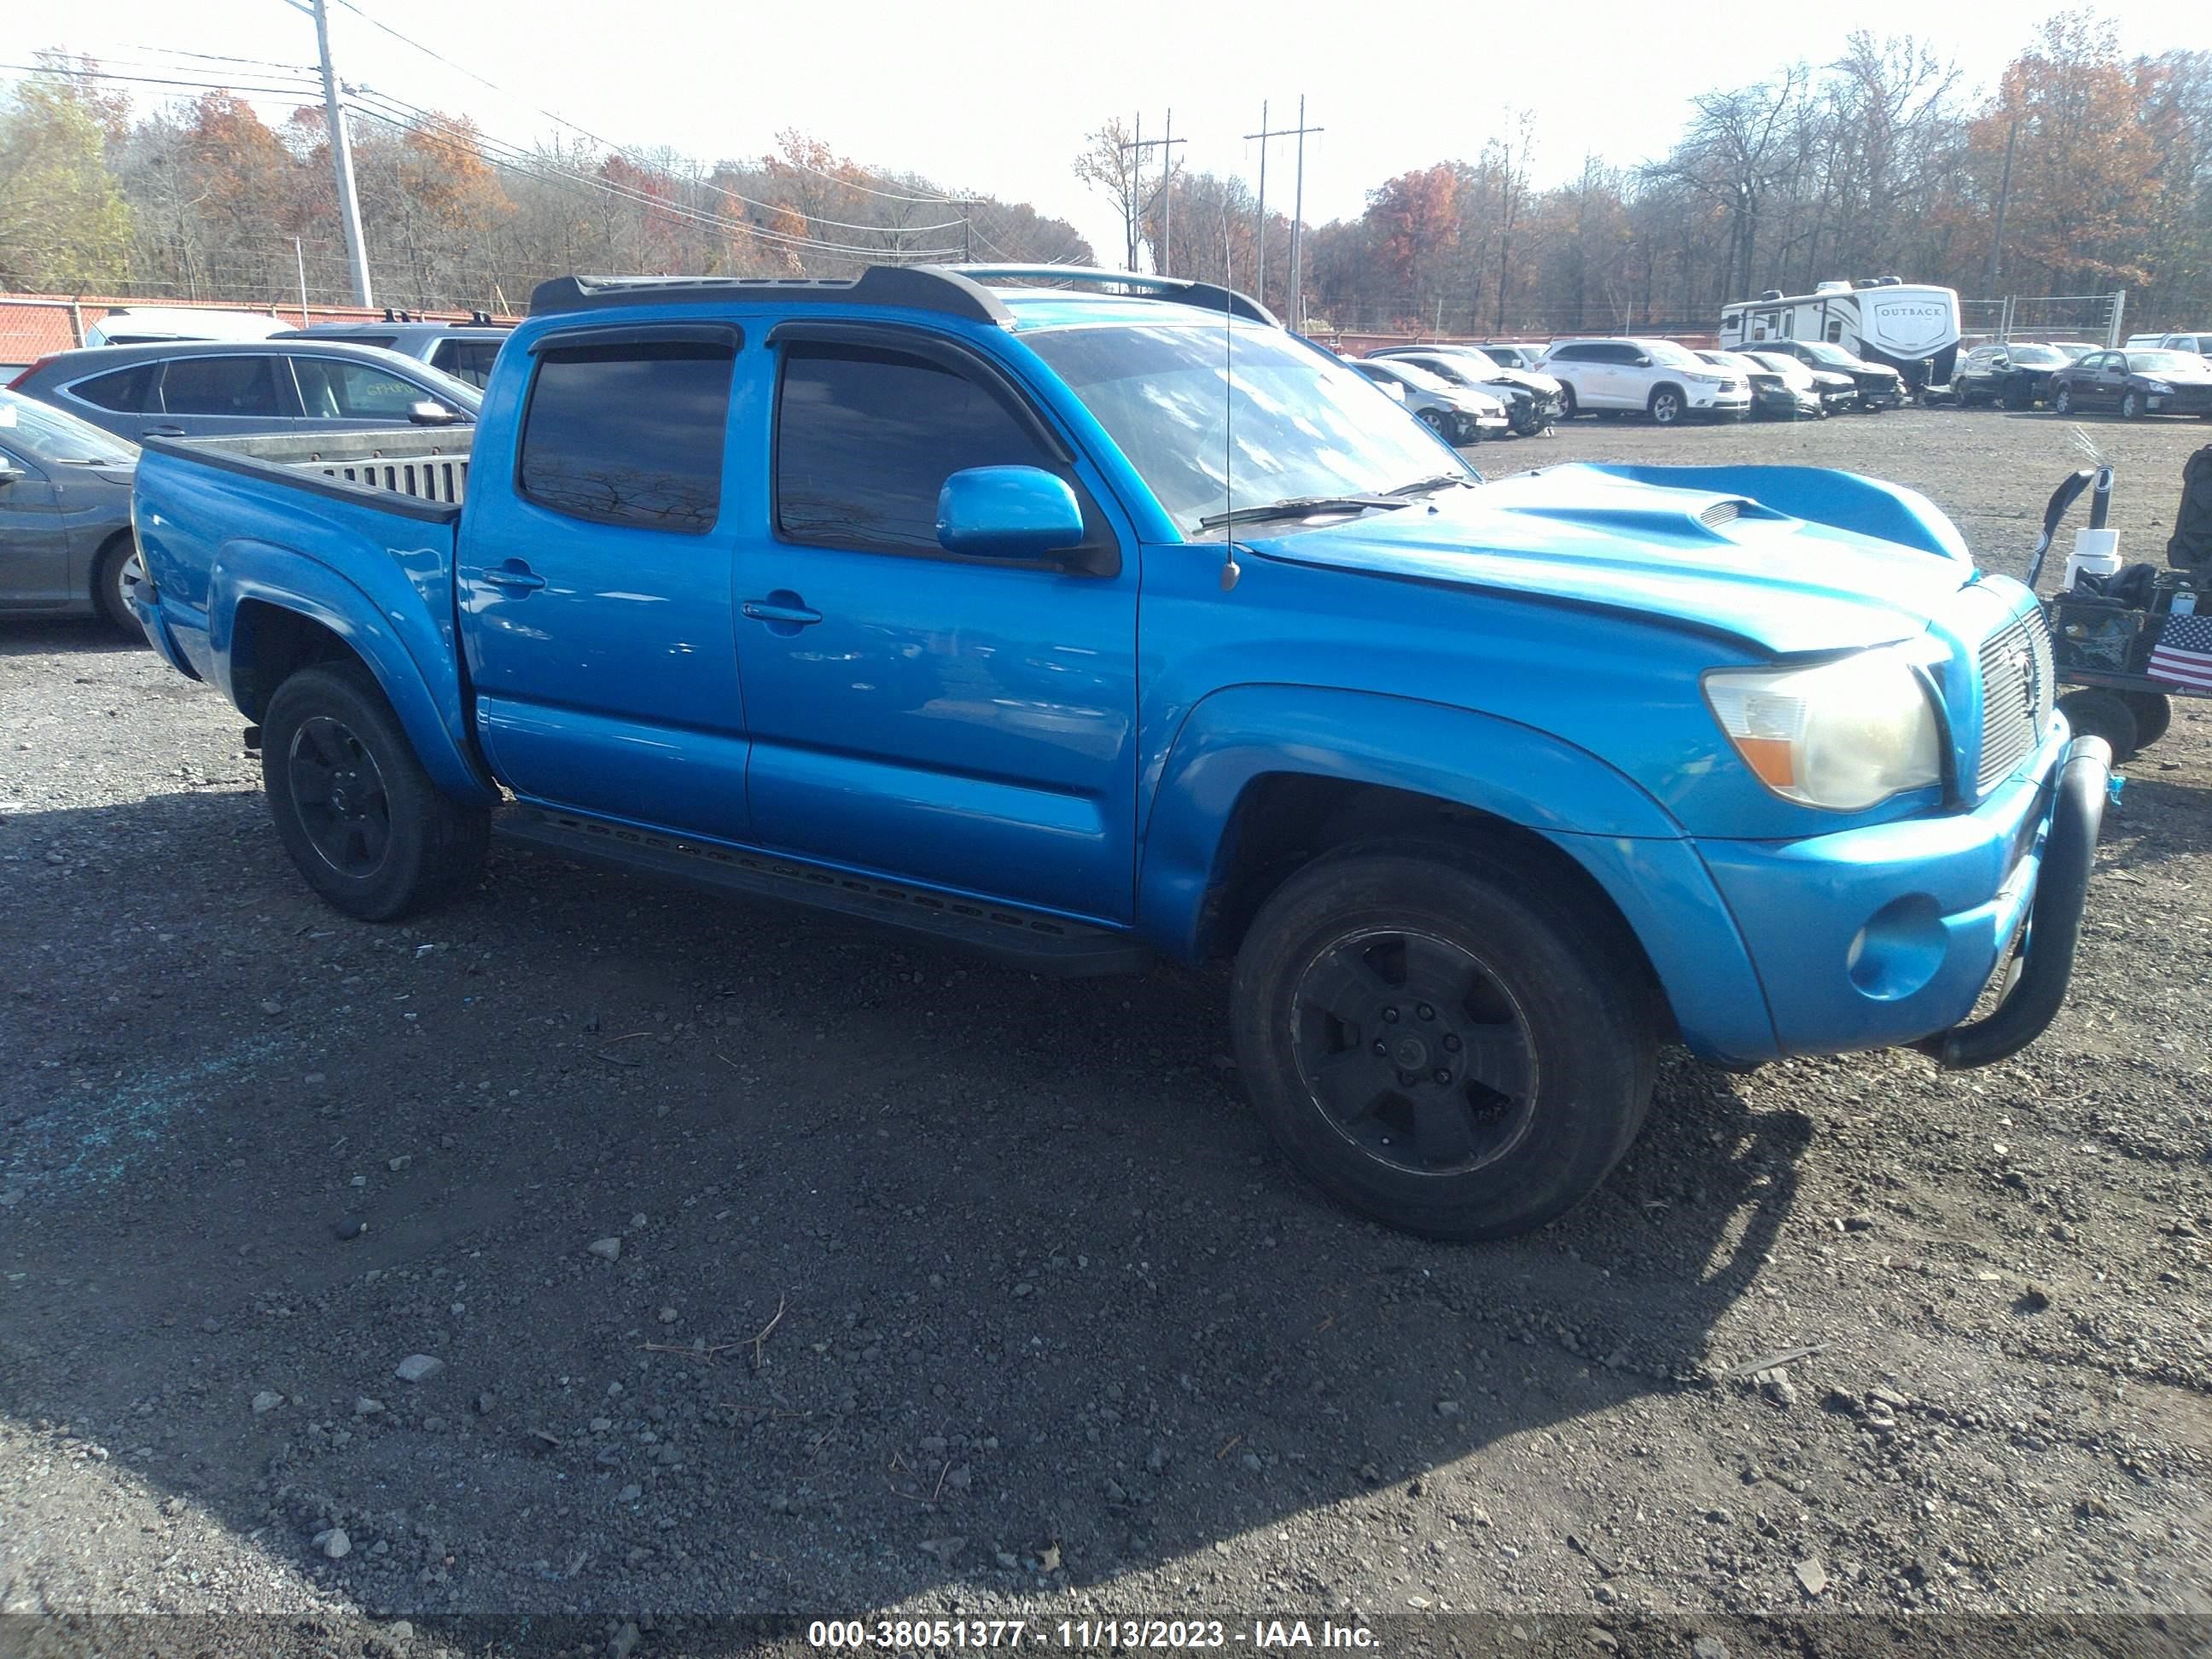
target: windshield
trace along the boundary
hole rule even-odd
[[[1187,537],[1209,515],[1295,497],[1380,495],[1456,468],[1455,459],[1421,423],[1356,372],[1277,330],[1240,325],[1233,329],[1233,380],[1225,370],[1224,329],[1164,325],[1118,325],[1039,331],[1021,337],[1075,392]]]
[[[1687,349],[1669,341],[1655,340],[1638,343],[1656,364],[1694,370],[1704,367],[1698,356]]]
[[[1431,393],[1448,394],[1451,390],[1451,384],[1443,374],[1425,366],[1397,359],[1370,360],[1383,374]]]
[[[2033,367],[2061,365],[2069,361],[2064,354],[2050,346],[2037,344],[2022,344],[2008,347],[2004,350],[2014,365]]]
[[[1472,348],[1455,348],[1452,351],[1437,353],[1433,360],[1438,371],[1468,384],[1477,384],[1497,374],[1502,367],[1499,362],[1483,350]]]
[[[0,436],[12,440],[40,461],[58,465],[77,464],[132,465],[138,457],[137,447],[65,412],[12,392],[0,391]]]
[[[1801,348],[1817,362],[1839,368],[1850,368],[1857,362],[1850,354],[1833,344],[1823,342],[1801,342]]]
[[[2193,354],[2172,350],[2134,351],[2125,355],[2128,367],[2133,373],[2176,373],[2203,372],[2205,361]]]

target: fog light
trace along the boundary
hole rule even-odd
[[[1862,994],[1877,1001],[1897,1001],[1914,994],[1929,982],[1945,961],[1947,941],[1939,907],[1930,895],[1911,894],[1893,901],[1873,915],[1854,938],[1847,955],[1847,969],[1853,984]]]

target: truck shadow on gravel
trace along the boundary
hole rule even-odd
[[[1006,1597],[1139,1575],[1147,1600],[1313,1604],[1361,1552],[1389,1553],[1407,1516],[1545,1528],[1556,1485],[1521,1474],[1550,1436],[1632,1407],[1755,1358],[1707,1352],[1713,1322],[1742,1294],[1791,1212],[1809,1118],[1747,1108],[1725,1075],[1670,1054],[1648,1129],[1596,1199],[1539,1236],[1501,1246],[1445,1248],[1395,1235],[1328,1207],[1273,1157],[1226,1057],[1222,978],[1164,967],[1127,981],[1053,981],[795,912],[720,903],[512,853],[461,906],[408,928],[355,925],[314,903],[282,858],[257,797],[233,788],[0,822],[0,1045],[15,1059],[0,1159],[0,1413],[154,1489],[142,1522],[170,1494],[333,1590],[392,1613],[863,1610],[945,1585]],[[1302,1569],[1273,1540],[1291,1526],[1332,1569]],[[333,1560],[313,1540],[336,1525],[350,1549]],[[412,1355],[438,1362],[416,1383],[394,1373]]]

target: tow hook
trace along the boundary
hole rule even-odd
[[[258,752],[262,744],[262,729],[258,724],[245,727],[243,737],[243,746],[246,751],[251,753]]]

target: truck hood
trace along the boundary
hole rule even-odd
[[[1914,495],[1848,475],[1794,468],[1639,469],[1647,477],[1680,471],[1680,487],[1650,483],[1598,466],[1570,464],[1437,495],[1431,501],[1290,534],[1239,540],[1265,558],[1385,579],[1504,592],[1620,611],[1731,636],[1773,655],[1864,647],[1916,636],[1977,574],[1953,530]],[[1920,545],[1796,517],[1761,503],[1760,489],[1795,506],[1820,501],[1832,519],[1852,518],[1920,537]],[[1942,526],[1940,532],[1917,520],[1923,512]]]

